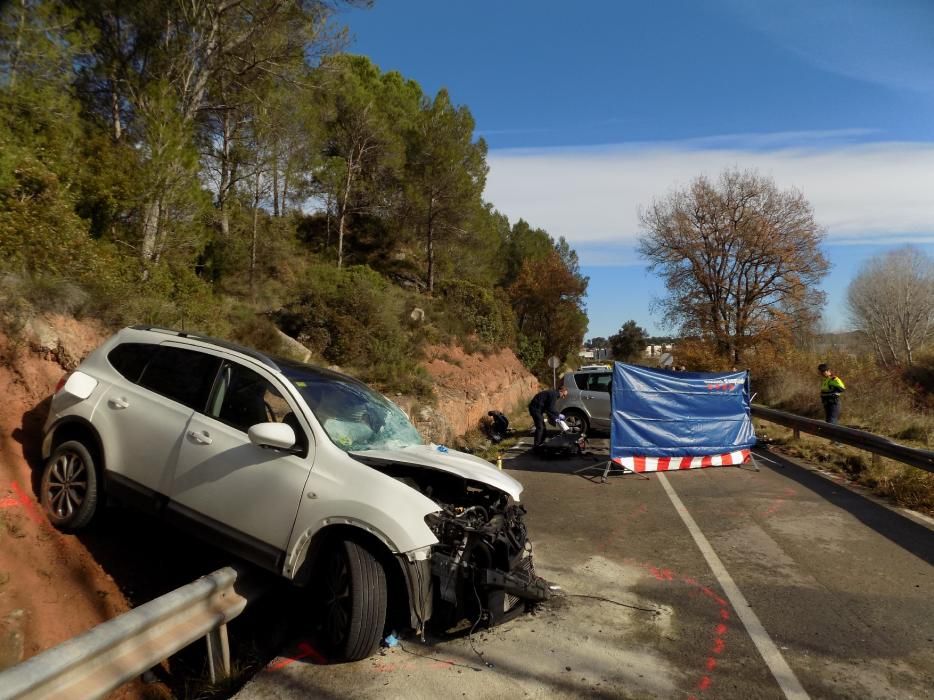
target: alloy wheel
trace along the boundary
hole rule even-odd
[[[83,504],[87,496],[88,483],[87,474],[87,467],[79,454],[69,451],[60,454],[51,467],[46,488],[48,502],[53,513],[59,518],[63,519],[70,518]]]

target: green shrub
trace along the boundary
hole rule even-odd
[[[541,366],[544,360],[544,348],[540,338],[529,337],[523,334],[519,334],[517,342],[517,356],[526,368],[535,368]]]
[[[295,294],[274,317],[285,333],[297,339],[326,361],[347,368],[353,368],[361,378],[387,388],[410,391],[418,395],[430,394],[430,386],[425,375],[418,370],[419,352],[417,330],[407,330],[404,321],[408,301],[404,292],[391,285],[380,275],[368,267],[358,266],[339,270],[329,265],[310,265]]]
[[[492,289],[466,280],[456,279],[441,282],[437,287],[437,302],[434,306],[435,313],[440,317],[439,323],[453,336],[462,341],[474,336],[484,343],[499,347],[510,342],[514,334],[515,318],[508,302],[504,297],[496,295]]]

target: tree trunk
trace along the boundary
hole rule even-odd
[[[159,231],[159,227],[161,215],[161,203],[159,197],[154,197],[151,201],[147,202],[144,209],[143,226],[143,239],[141,249],[142,262],[146,265],[154,261]]]
[[[112,73],[110,78],[111,82],[111,114],[113,129],[114,141],[120,141],[122,134],[122,123],[120,113],[119,95],[117,89],[117,81],[116,76]]]
[[[229,221],[229,213],[226,206],[233,179],[233,169],[230,159],[231,129],[230,122],[230,114],[229,110],[224,110],[222,120],[221,166],[221,177],[218,189],[218,207],[220,211],[220,223],[222,235],[225,239],[229,237],[230,230]]]
[[[249,280],[251,296],[255,302],[255,273],[257,257],[258,221],[258,207],[260,199],[260,173],[258,169],[255,176],[254,187],[253,214],[251,244],[251,252],[249,272]]]
[[[343,242],[349,195],[352,183],[353,163],[352,158],[348,162],[347,176],[341,206],[339,217],[338,238],[338,269],[342,268],[343,246]]]
[[[9,63],[9,87],[11,91],[15,88],[16,79],[16,75],[22,44],[22,37],[25,29],[26,5],[26,0],[20,0],[20,13],[15,42],[13,48],[10,52]]]
[[[429,204],[427,226],[427,258],[428,262],[427,277],[427,284],[429,297],[433,294],[434,268],[434,251],[432,211],[433,198],[429,198]]]
[[[280,217],[279,195],[279,175],[278,154],[278,150],[274,145],[271,159],[272,173],[273,183],[272,181],[273,199],[273,217]]]

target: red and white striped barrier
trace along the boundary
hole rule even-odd
[[[744,449],[718,455],[670,457],[631,456],[614,458],[612,461],[624,468],[636,472],[672,471],[720,466],[739,466],[750,459],[750,449]]]

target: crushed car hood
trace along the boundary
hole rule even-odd
[[[457,475],[465,479],[484,483],[509,494],[517,502],[524,487],[518,481],[481,458],[454,450],[440,451],[436,445],[415,445],[401,448],[368,450],[349,453],[365,459],[372,458],[430,468]]]

